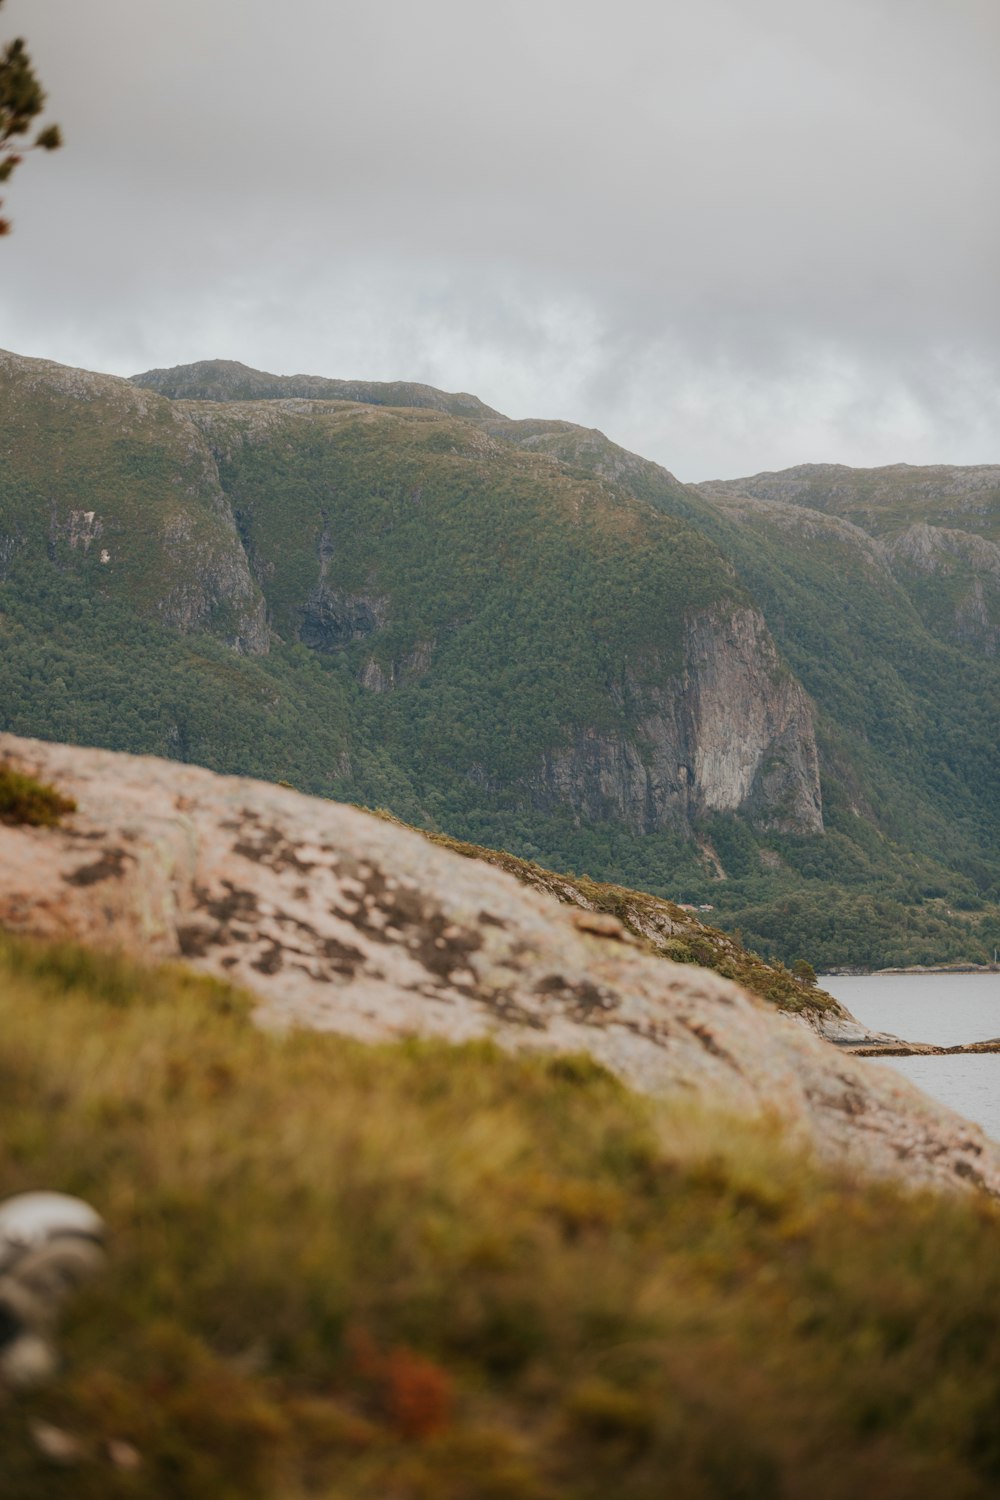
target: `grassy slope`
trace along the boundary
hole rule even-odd
[[[995,655],[1000,616],[1000,580],[997,553],[980,544],[1000,542],[1000,468],[993,466],[964,467],[898,465],[880,469],[856,470],[827,465],[806,466],[777,473],[697,486],[702,493],[719,499],[744,493],[787,506],[804,507],[845,519],[881,542],[895,543],[912,527],[932,528],[919,545],[916,566],[905,538],[902,551],[890,546],[891,568],[931,633],[948,642],[959,641],[971,655]],[[930,544],[930,556],[921,550]]]
[[[238,995],[180,972],[135,970],[115,960],[2,940],[0,981],[5,1111],[0,1129],[0,1196],[45,1184],[88,1197],[113,1230],[111,1271],[75,1305],[63,1331],[64,1370],[49,1389],[0,1402],[0,1473],[5,1500],[301,1500],[310,1494],[348,1500],[556,1500],[793,1496],[974,1500],[1000,1486],[1000,1269],[997,1210],[986,1204],[913,1198],[816,1173],[763,1128],[680,1112],[633,1096],[588,1062],[512,1060],[488,1048],[364,1047],[324,1035],[264,1036],[248,1024]],[[85,1457],[69,1471],[47,1465],[31,1447],[28,1424],[43,1419],[80,1437]],[[114,1468],[106,1455],[113,1440],[131,1442],[143,1458],[137,1472]]]
[[[350,401],[379,406],[429,408],[454,414],[496,417],[496,412],[468,393],[451,393],[417,383],[338,380],[306,375],[278,376],[255,370],[235,361],[209,360],[187,366],[153,370],[129,378],[131,384],[163,394],[173,399],[213,400],[222,402],[295,398]]]
[[[263,659],[237,657],[209,635],[183,636],[140,617],[126,605],[94,593],[85,579],[42,563],[18,561],[0,595],[0,724],[13,733],[189,760],[219,771],[286,780],[332,793],[349,744],[349,704],[356,691],[302,648],[284,648]]]

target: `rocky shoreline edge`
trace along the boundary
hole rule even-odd
[[[928,1043],[910,1042],[898,1038],[886,1036],[885,1038],[866,1038],[861,1042],[834,1043],[844,1051],[856,1056],[869,1057],[884,1056],[888,1057],[933,1056],[1000,1053],[1000,1038],[963,1044],[947,1046]]]
[[[1000,1037],[953,1045],[909,1041],[893,1034],[869,1031],[853,1017],[848,1018],[845,1007],[844,1017],[825,1015],[816,1019],[816,1027],[825,1038],[843,1052],[862,1057],[897,1057],[1000,1053]],[[830,970],[818,977],[820,983],[826,977],[872,977],[913,975],[1000,974],[1000,965],[953,964],[945,966],[915,966],[877,970],[846,968]]]

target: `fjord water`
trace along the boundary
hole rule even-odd
[[[864,1024],[874,1030],[890,1032],[910,1041],[924,1041],[946,1046],[1000,1038],[1000,973],[920,974],[849,976],[825,976],[820,982]],[[1000,1141],[1000,1054],[970,1054],[951,1056],[920,1056],[879,1060],[895,1068],[937,1100],[980,1124],[992,1136]]]

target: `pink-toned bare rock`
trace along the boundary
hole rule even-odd
[[[921,1185],[978,1187],[1000,1194],[1000,1147],[891,1071],[847,1055],[711,971],[654,958],[543,894],[526,889],[502,871],[454,855],[404,828],[346,807],[264,783],[226,777],[171,762],[0,736],[0,759],[37,775],[77,801],[78,810],[55,829],[0,826],[0,926],[16,932],[77,940],[157,959],[182,957],[199,969],[232,978],[257,994],[261,1025],[336,1031],[371,1041],[430,1034],[457,1041],[490,1035],[504,1046],[545,1052],[587,1051],[637,1089],[652,1092],[682,1091],[740,1114],[778,1116],[794,1140],[811,1145],[824,1160]]]

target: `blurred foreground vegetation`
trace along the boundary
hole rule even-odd
[[[1,1196],[44,1186],[85,1196],[112,1226],[112,1270],[74,1305],[63,1329],[64,1370],[50,1388],[0,1401],[0,1491],[7,1500],[301,1500],[308,1495],[350,1500],[512,1500],[692,1497],[988,1497],[1000,1490],[1000,1213],[988,1202],[907,1195],[822,1174],[783,1147],[775,1128],[685,1112],[634,1096],[587,1059],[517,1060],[491,1048],[409,1043],[373,1048],[310,1032],[268,1037],[250,1025],[246,999],[221,985],[177,970],[144,971],[119,960],[0,939]],[[29,1435],[40,1420],[78,1437],[82,1459],[64,1470],[43,1460]],[[114,1466],[123,1443],[139,1453],[138,1468]]]

